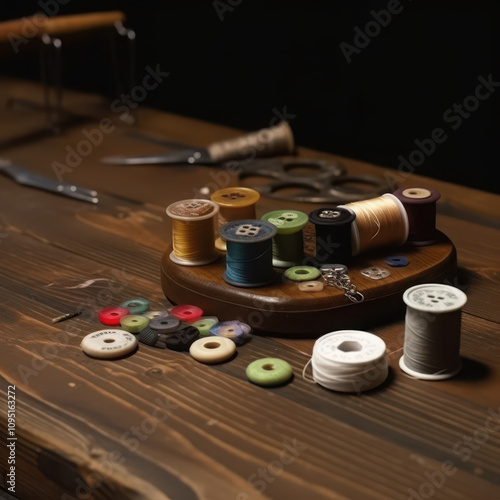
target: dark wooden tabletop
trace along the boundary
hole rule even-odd
[[[436,226],[454,242],[458,253],[459,272],[451,284],[464,290],[469,299],[463,310],[461,349],[463,368],[459,375],[446,381],[428,382],[407,377],[397,365],[402,352],[404,321],[393,317],[369,330],[386,340],[390,365],[389,380],[378,388],[358,395],[333,392],[303,380],[302,370],[311,355],[314,339],[258,334],[230,362],[210,367],[196,362],[187,354],[141,346],[135,355],[112,361],[89,358],[80,349],[81,338],[100,327],[95,311],[139,295],[159,304],[167,304],[159,282],[160,259],[171,239],[171,228],[164,209],[171,202],[195,196],[202,187],[237,185],[236,178],[221,170],[190,166],[103,166],[98,160],[105,155],[164,152],[166,148],[146,137],[202,146],[243,132],[139,106],[136,126],[124,126],[101,97],[65,92],[65,108],[88,116],[57,135],[46,133],[44,113],[19,104],[6,108],[8,97],[42,102],[41,88],[31,83],[5,80],[0,83],[0,157],[54,178],[53,162],[66,163],[67,148],[74,148],[108,116],[117,127],[63,174],[64,180],[98,190],[100,202],[94,205],[15,184],[11,179],[0,175],[0,290],[2,333],[0,337],[0,390],[1,490],[9,493],[8,432],[8,396],[15,390],[15,489],[12,499],[214,499],[491,499],[500,497],[499,297],[500,196],[458,186],[342,158],[351,173],[390,175],[399,186],[422,186],[441,191]],[[283,358],[293,366],[294,377],[290,384],[273,389],[257,387],[246,380],[245,367],[254,359],[270,356]],[[54,325],[50,319],[81,306],[91,313]],[[287,203],[261,198],[257,208],[258,216],[272,209],[288,208]],[[299,147],[300,156],[333,157]],[[295,208],[311,210],[315,205],[299,205]]]

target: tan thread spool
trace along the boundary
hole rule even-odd
[[[176,202],[168,206],[165,213],[172,219],[172,240],[173,250],[170,255],[170,259],[176,264],[188,266],[198,266],[210,263],[216,260],[219,256],[215,250],[214,239],[214,220],[219,210],[218,205],[212,201],[200,199],[189,199]]]
[[[257,191],[250,188],[242,187],[229,187],[218,190],[211,195],[211,200],[219,206],[218,223],[219,228],[230,222],[237,220],[252,219],[256,219],[256,204],[260,197],[260,195]],[[215,242],[215,247],[224,252],[226,251],[226,242],[219,236]]]
[[[391,194],[387,193],[379,197],[346,204],[341,206],[352,211],[357,216],[352,225],[352,243],[353,255],[363,253],[371,249],[389,246],[399,246],[404,244],[408,238],[409,230],[409,226],[407,214],[403,205],[398,198]]]

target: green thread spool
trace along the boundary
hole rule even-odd
[[[288,268],[302,264],[305,258],[304,253],[303,228],[308,221],[308,215],[302,212],[293,210],[277,210],[264,214],[261,219],[272,224],[277,228],[277,232],[273,239],[273,267]]]

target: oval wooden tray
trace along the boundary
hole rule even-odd
[[[173,304],[192,304],[201,307],[207,315],[215,315],[222,321],[238,319],[252,326],[255,330],[299,336],[315,336],[339,329],[366,329],[380,323],[400,319],[405,310],[402,295],[407,288],[417,284],[429,282],[440,282],[453,275],[456,269],[456,250],[451,241],[442,233],[438,232],[437,242],[432,245],[419,247],[408,244],[398,248],[387,249],[357,256],[349,267],[349,275],[359,291],[366,297],[363,303],[355,304],[345,297],[342,291],[334,287],[326,287],[320,292],[312,293],[300,291],[296,283],[284,279],[282,270],[276,269],[275,283],[259,288],[237,288],[226,283],[222,277],[225,267],[224,254],[213,264],[196,267],[178,266],[170,260],[169,255],[172,249],[168,248],[161,261],[161,283],[164,294]],[[379,281],[361,275],[361,269],[371,266],[382,267],[390,271],[391,275]],[[384,258],[396,255],[406,256],[410,262],[407,267],[391,267],[384,262]]]

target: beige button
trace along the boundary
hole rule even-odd
[[[322,291],[324,287],[324,283],[321,281],[306,281],[308,282],[303,282],[298,284],[299,291],[300,290],[306,292],[317,292]]]
[[[424,199],[430,197],[432,193],[428,190],[423,188],[408,188],[403,191],[403,196],[413,199]]]
[[[84,353],[92,357],[104,359],[114,358],[123,356],[133,351],[138,344],[137,338],[133,335],[123,330],[113,329],[107,329],[94,332],[84,337],[80,345]]]
[[[192,357],[196,360],[203,363],[210,364],[218,363],[228,359],[236,352],[236,345],[231,339],[224,337],[215,337],[211,336],[198,339],[191,346],[189,350]]]

